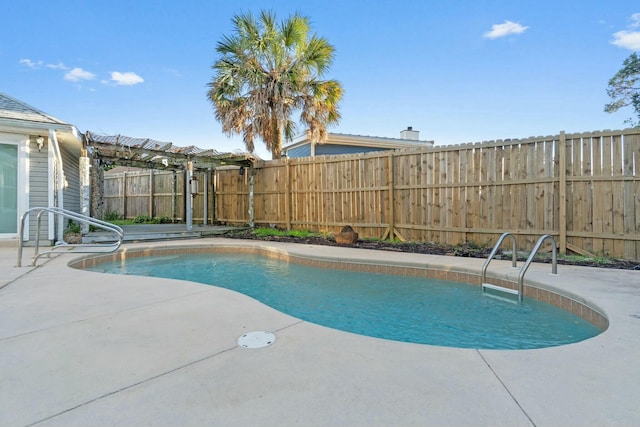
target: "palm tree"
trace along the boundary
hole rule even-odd
[[[216,117],[227,135],[242,134],[247,151],[254,152],[254,139],[258,137],[263,140],[273,159],[280,158],[284,138],[291,141],[297,129],[296,122],[291,118],[294,113],[300,112],[299,121],[307,128],[308,138],[316,142],[324,142],[327,137],[327,125],[337,123],[340,118],[338,107],[343,91],[339,81],[321,79],[333,61],[334,48],[324,39],[311,34],[308,18],[295,14],[278,25],[274,13],[262,11],[257,21],[250,13],[243,15],[237,15],[233,18],[234,32],[232,36],[224,36],[216,47],[220,57],[212,67],[215,74],[209,85],[207,96],[214,108]]]

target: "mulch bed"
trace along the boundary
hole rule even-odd
[[[446,246],[429,243],[408,242],[404,243],[385,241],[378,241],[360,240],[352,245],[347,245],[345,247],[424,254],[444,255],[479,258],[487,258],[492,248],[479,247],[472,244],[467,244],[455,246]],[[258,237],[250,230],[228,232],[222,237],[257,240],[330,246],[345,246],[339,245],[331,238],[318,237],[307,237],[301,238],[286,236],[276,236]],[[640,261],[611,259],[606,258],[591,259],[585,258],[580,260],[574,260],[558,259],[558,264],[617,269],[636,270],[640,271]],[[511,259],[509,255],[499,254],[495,259]],[[536,259],[536,262],[550,262],[550,254],[548,259]]]

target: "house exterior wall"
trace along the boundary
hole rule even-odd
[[[355,135],[333,133],[329,133],[327,140],[323,143],[312,144],[306,135],[301,136],[289,146],[285,146],[283,150],[287,157],[292,158],[297,158],[324,155],[343,155],[376,152],[403,149],[420,149],[434,147],[434,141],[424,140],[418,140],[419,132],[409,128],[401,132],[402,138],[398,139],[394,138],[378,137]]]
[[[59,206],[80,212],[79,175],[79,158],[82,148],[81,138],[76,128],[18,100],[0,92],[0,144],[17,148],[17,158],[15,162],[11,157],[16,150],[4,148],[2,162],[8,167],[4,171],[8,181],[1,190],[9,195],[4,199],[2,207],[5,213],[0,234],[0,244],[9,239],[16,243],[20,230],[20,220],[26,211],[35,207],[48,207]],[[41,219],[40,236],[41,244],[52,241],[55,237],[52,220],[53,214],[42,214]],[[35,237],[37,214],[31,214],[23,232],[23,239],[32,241]],[[7,221],[6,216],[15,217],[15,228]],[[56,221],[58,231],[62,231],[62,221]],[[41,138],[41,148],[37,145]],[[58,173],[64,169],[64,174]],[[59,232],[58,237],[63,237]]]
[[[393,148],[370,147],[366,146],[351,146],[347,145],[327,144],[317,144],[315,147],[315,156],[324,155],[337,155],[348,154],[365,153],[377,151],[387,151]]]
[[[55,173],[55,157],[49,141],[46,137],[43,147],[39,150],[36,141],[37,136],[5,133],[0,133],[0,144],[15,144],[18,148],[18,214],[16,219],[17,227],[15,236],[4,235],[0,238],[16,238],[20,227],[19,220],[25,210],[36,207],[48,207],[54,205],[53,195],[56,184]],[[64,208],[77,212],[81,212],[80,199],[79,162],[77,155],[69,149],[61,147],[61,151],[64,173],[64,186],[62,194]],[[51,233],[49,229],[50,215],[43,214],[41,218],[40,241],[45,245],[51,242]],[[37,215],[30,215],[28,222],[25,226],[25,236],[30,240],[34,240],[36,233],[36,225]]]
[[[382,147],[371,147],[360,145],[356,146],[336,144],[315,144],[315,156],[326,155],[338,155],[363,153],[392,150],[394,148]],[[287,150],[287,157],[292,158],[308,157],[311,156],[311,143],[305,144]]]
[[[60,144],[60,149],[63,162],[65,185],[63,189],[63,197],[64,209],[70,210],[79,213],[81,212],[80,200],[80,188],[79,165],[79,160],[78,155],[73,153],[65,144]]]
[[[49,143],[45,138],[45,143],[41,151],[38,150],[34,137],[30,137],[29,146],[29,208],[38,207],[45,207],[49,206],[49,186],[50,180],[49,163],[49,155],[48,153]],[[44,242],[47,238],[47,232],[49,220],[48,215],[43,214],[41,218],[42,224],[40,239]],[[36,227],[36,215],[30,215],[28,227],[28,231],[30,240],[35,239]]]
[[[286,151],[287,155],[287,157],[292,158],[308,157],[311,156],[311,145],[312,144],[308,143],[290,149]]]

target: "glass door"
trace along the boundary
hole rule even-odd
[[[0,144],[0,234],[16,234],[18,220],[17,216],[18,212],[18,145]]]

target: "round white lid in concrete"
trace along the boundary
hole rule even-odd
[[[253,331],[245,334],[238,338],[237,342],[239,346],[246,348],[261,348],[270,345],[274,342],[276,338],[274,334],[270,332],[264,331]]]

